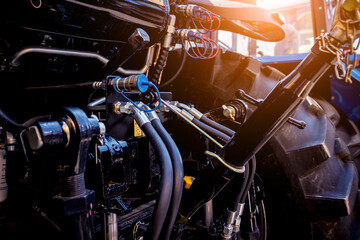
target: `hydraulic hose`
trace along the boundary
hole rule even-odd
[[[169,79],[165,82],[160,85],[159,88],[162,88],[169,85],[175,81],[178,76],[179,76],[182,71],[186,61],[187,53],[186,55],[185,50],[182,50],[182,58],[181,63],[176,73]]]
[[[232,136],[235,134],[235,131],[232,130],[212,120],[208,118],[204,115],[202,115],[200,119],[202,122],[222,132],[226,134],[231,137]]]
[[[245,190],[242,195],[239,202],[242,203],[244,203],[246,199],[247,193],[249,190],[252,183],[253,182],[256,170],[256,156],[252,157],[251,161],[249,161],[249,164],[246,164],[249,166],[249,170],[250,174],[248,180],[246,184]]]
[[[159,158],[160,163],[161,167],[161,180],[159,188],[159,195],[154,211],[153,216],[153,220],[150,225],[150,235],[151,239],[155,240],[159,239],[162,227],[164,225],[168,210],[170,205],[173,188],[173,171],[171,162],[171,158],[168,151],[166,146],[161,138],[154,128],[149,122],[145,122],[141,127],[146,136],[149,138],[150,142],[154,148],[156,153]]]
[[[230,139],[230,137],[224,133],[206,124],[195,118],[193,118],[192,121],[195,124],[206,132],[219,138],[226,142],[228,142]]]
[[[245,171],[243,177],[243,179],[239,179],[241,175],[236,176],[232,182],[238,186],[238,181],[240,180],[242,181],[240,189],[233,202],[230,203],[228,209],[231,211],[236,211],[237,207],[239,203],[243,204],[244,203],[246,199],[247,193],[249,190],[254,178],[256,169],[256,158],[254,157],[246,164]]]
[[[184,109],[190,113],[197,119],[198,119],[204,123],[218,130],[231,137],[235,134],[235,131],[232,130],[210,119],[206,117],[206,116],[196,109],[185,104],[181,103],[177,103],[176,106],[180,108]]]
[[[25,125],[19,124],[14,121],[0,108],[0,126],[4,128],[6,130],[12,133],[19,133],[27,127],[23,126]]]
[[[234,189],[238,189],[239,185],[238,183],[240,182],[241,186],[236,195],[234,199],[230,203],[228,207],[228,210],[236,213],[238,205],[243,195],[247,196],[246,195],[246,188],[250,180],[249,175],[249,165],[248,163],[245,167],[245,171],[244,174],[240,175],[241,174],[237,175],[232,181]]]
[[[182,159],[179,151],[176,144],[167,131],[161,123],[159,119],[152,119],[151,122],[153,126],[160,136],[164,142],[170,154],[172,162],[173,168],[174,178],[174,182],[171,203],[161,235],[162,235],[161,239],[170,239],[171,231],[176,219],[181,200],[183,188],[183,183],[184,173]]]
[[[169,49],[167,48],[162,47],[160,51],[159,57],[155,66],[153,73],[150,77],[150,81],[154,83],[154,84],[158,84],[159,80],[166,65],[167,60],[169,52]]]

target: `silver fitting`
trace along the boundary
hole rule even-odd
[[[99,124],[99,134],[101,135],[105,134],[106,130],[105,124],[99,121],[99,118],[95,115],[91,115],[90,117],[97,120]]]
[[[223,105],[222,104],[223,111],[223,115],[228,118],[234,121],[235,120],[236,112],[235,108],[231,106]]]
[[[135,120],[140,127],[141,127],[145,124],[150,122],[145,113],[145,112],[142,111],[138,109],[134,106],[132,106],[134,105],[130,106],[130,108],[132,112],[134,115]]]
[[[149,111],[151,112],[146,112],[146,114],[149,120],[151,121],[156,119],[160,120],[156,112],[154,111]],[[151,108],[147,105],[141,102],[137,105],[140,107],[148,110],[151,110]]]
[[[189,16],[194,16],[194,8],[198,6],[191,4],[187,5],[176,5],[175,8],[175,12],[179,14],[183,14]]]
[[[195,118],[200,119],[203,115],[201,112],[194,108],[190,108],[190,112]]]
[[[132,107],[133,107],[132,103],[128,102],[117,102],[112,105],[112,112],[118,115],[123,113],[127,114],[131,114],[132,113],[131,108]]]
[[[92,85],[93,89],[100,89],[105,90],[106,87],[105,82],[101,81],[96,81],[95,83],[94,81]]]
[[[162,46],[165,48],[170,48],[171,46],[172,36],[175,32],[175,25],[176,19],[175,15],[170,15],[169,24],[167,28],[167,32],[165,36],[164,41]]]
[[[7,151],[15,151],[15,146],[17,143],[16,139],[13,135],[12,133],[8,132],[6,132],[6,138],[5,143]]]
[[[181,103],[177,103],[176,106],[180,108],[184,109],[189,112],[191,113],[191,115],[198,119],[199,119],[204,115],[201,112],[194,108],[188,106],[188,105]]]
[[[223,230],[223,238],[228,239],[230,239],[233,232],[233,228],[232,224],[234,223],[236,215],[236,211],[230,211],[228,210],[226,223]]]
[[[245,205],[244,203],[240,203],[238,204],[237,215],[234,222],[233,227],[233,232],[238,232],[240,229],[241,220],[241,216],[243,215]]]
[[[172,107],[177,110],[179,112],[185,117],[189,120],[192,121],[194,118],[194,116],[193,116],[185,110],[182,110],[175,106]]]
[[[178,31],[177,29],[175,33],[177,37],[181,39],[186,40],[188,39],[188,36],[190,32],[194,32],[192,30],[188,29],[179,29]]]

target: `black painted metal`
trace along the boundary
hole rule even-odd
[[[93,0],[89,1],[73,0],[64,1],[56,0],[54,1],[40,1],[40,7],[36,8],[32,6],[31,1],[9,1],[3,4],[0,10],[1,15],[8,23],[28,29],[40,32],[49,32],[57,34],[64,34],[69,36],[96,39],[107,41],[116,41],[125,43],[134,30],[139,27],[143,28],[150,33],[153,43],[158,42],[166,26],[169,10],[169,4],[167,0],[159,2],[159,4],[145,0],[132,1],[120,0],[117,1],[113,0],[99,1]]]
[[[311,52],[299,65],[294,71],[277,84],[264,101],[238,130],[231,140],[220,151],[221,154],[225,153],[225,160],[230,163],[239,166],[244,166],[276,132],[287,120],[308,95],[315,84],[331,65],[330,62],[334,59],[334,55],[320,52],[316,43]]]

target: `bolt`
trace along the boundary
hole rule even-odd
[[[121,114],[120,108],[121,104],[120,102],[117,102],[112,105],[112,109],[113,113],[117,114],[117,115]]]
[[[223,238],[227,239],[231,238],[231,237],[233,230],[233,229],[232,225],[226,225],[223,230]]]
[[[140,49],[144,47],[144,46],[150,42],[150,38],[146,31],[140,28],[137,28],[133,34],[128,38],[128,42],[132,47],[135,51],[135,49]]]

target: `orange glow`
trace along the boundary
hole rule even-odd
[[[310,0],[257,0],[257,5],[260,7],[267,9],[276,9],[284,7],[288,7],[293,5],[310,2]]]

